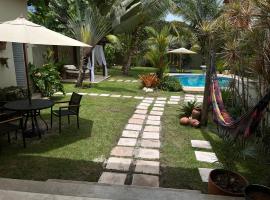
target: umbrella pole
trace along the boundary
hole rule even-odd
[[[23,47],[24,61],[25,68],[26,78],[27,83],[28,97],[29,104],[31,104],[31,94],[29,81],[28,68],[28,59],[26,45],[27,44],[23,43]]]

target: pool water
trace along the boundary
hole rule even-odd
[[[205,75],[201,74],[192,74],[186,75],[182,74],[184,75],[177,75],[173,76],[176,77],[180,82],[182,86],[187,87],[204,87],[205,85]],[[225,77],[218,77],[219,85],[222,87],[227,87],[232,79]]]

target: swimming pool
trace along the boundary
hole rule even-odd
[[[183,74],[179,75],[172,75],[175,77],[179,80],[182,86],[187,87],[204,87],[205,85],[205,75],[203,74]],[[231,78],[225,77],[218,77],[219,85],[222,87],[227,87],[229,84],[231,80]]]

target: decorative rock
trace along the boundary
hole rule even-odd
[[[141,140],[141,147],[150,148],[160,148],[160,141],[158,140],[148,139],[145,139]]]
[[[143,132],[142,138],[145,139],[154,139],[159,140],[159,136],[160,137],[158,132]]]
[[[158,126],[162,123],[160,121],[152,120],[147,120],[146,124],[149,125],[153,125]]]
[[[137,140],[133,138],[120,138],[118,142],[118,145],[121,146],[131,146],[132,147],[136,145]]]
[[[200,161],[210,163],[214,163],[218,161],[218,160],[215,153],[208,152],[196,151],[195,150],[195,155],[197,160]]]
[[[134,112],[137,114],[145,114],[149,111],[147,110],[142,110],[138,109]]]
[[[150,115],[156,115],[160,116],[163,115],[163,111],[152,111],[151,110]]]
[[[139,134],[139,131],[124,130],[122,134],[122,137],[133,138],[138,138]]]
[[[133,118],[140,119],[145,119],[146,117],[146,115],[142,114],[135,114],[131,117]]]
[[[158,116],[150,115],[148,117],[149,120],[153,120],[160,121],[161,117],[162,116]]]
[[[158,126],[145,126],[144,131],[149,132],[159,132],[160,131],[160,127]]]
[[[107,184],[124,185],[127,175],[127,174],[120,173],[104,172],[103,172],[98,182],[100,183]]]
[[[131,124],[137,124],[142,125],[144,121],[143,119],[131,118],[128,123]]]
[[[212,149],[212,147],[209,141],[199,140],[191,140],[192,147],[196,148],[211,149]]]
[[[107,169],[122,171],[128,171],[132,161],[132,159],[126,158],[122,158],[110,157],[108,160],[106,168]]]
[[[135,172],[142,173],[151,174],[155,174],[159,175],[160,167],[160,163],[156,161],[151,161],[137,160],[135,170]]]
[[[133,176],[132,185],[142,186],[155,187],[159,187],[159,177],[157,176],[146,175],[140,174],[134,174]]]
[[[154,149],[150,149],[140,148],[137,156],[136,156],[137,158],[148,159],[155,160],[160,158],[160,155],[159,150]]]
[[[213,169],[205,168],[198,168],[200,176],[201,176],[202,182],[208,182],[209,175],[210,173]]]
[[[111,156],[126,157],[132,157],[133,155],[134,148],[130,147],[128,147],[116,146],[116,148],[115,146],[111,152]]]
[[[128,130],[140,131],[142,129],[142,125],[132,124],[127,124],[126,127],[127,131]]]

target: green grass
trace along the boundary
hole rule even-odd
[[[62,134],[58,135],[58,119],[54,120],[54,128],[40,140],[34,139],[27,139],[27,148],[23,149],[21,139],[11,145],[7,145],[7,141],[1,141],[2,145],[0,172],[0,177],[37,180],[46,180],[51,178],[92,181],[93,182],[97,181],[102,171],[102,162],[94,162],[95,159],[108,158],[110,151],[116,144],[126,123],[133,113],[137,102],[134,98],[129,100],[98,97],[83,97],[80,117],[81,129],[76,129],[76,119],[72,120],[70,127],[63,118]],[[49,116],[48,110],[42,113],[47,119]]]
[[[179,106],[168,106],[165,110],[163,118],[162,135],[161,164],[162,166],[161,187],[165,187],[175,188],[196,189],[207,193],[207,184],[203,183],[202,182],[197,168],[221,168],[217,163],[212,164],[196,161],[194,150],[208,151],[212,150],[204,150],[192,148],[190,140],[209,140],[213,148],[212,152],[215,152],[220,162],[223,163],[228,158],[234,156],[229,152],[234,152],[234,149],[224,143],[222,139],[217,136],[212,125],[210,124],[208,129],[195,129],[191,127],[183,126],[179,124]],[[233,170],[238,172],[246,177],[250,183],[256,183],[270,186],[270,174],[269,165],[266,164],[265,160],[262,156],[255,159],[250,158],[234,160],[233,166]]]

